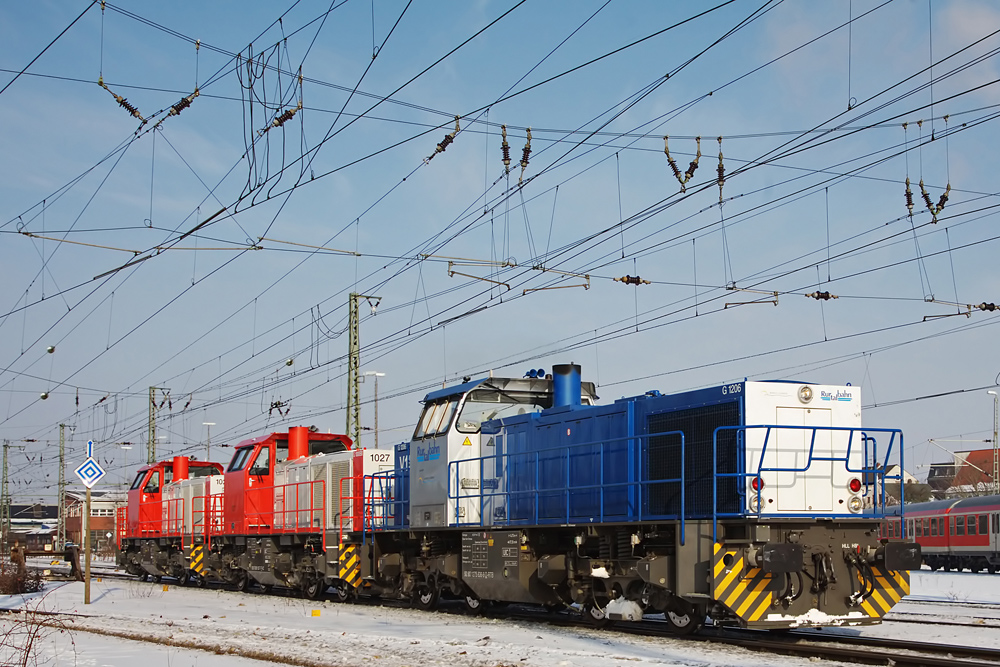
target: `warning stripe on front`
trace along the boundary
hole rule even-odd
[[[205,569],[204,560],[204,546],[199,545],[192,547],[189,558],[190,558],[190,565],[189,569],[195,572],[199,575],[203,574]]]
[[[713,597],[724,604],[745,622],[757,621],[765,612],[774,598],[771,589],[772,575],[757,567],[746,568],[741,549],[727,548],[717,542],[714,546],[713,571]]]
[[[870,593],[860,601],[860,605],[863,611],[873,618],[881,618],[903,597],[909,594],[910,590],[909,571],[892,571],[873,565],[871,569],[874,579],[874,584]],[[864,583],[859,572],[856,576],[860,586]]]
[[[761,621],[774,600],[775,588],[772,575],[757,567],[750,566],[744,559],[742,547],[731,548],[716,542],[712,564],[713,597],[727,607],[746,624]],[[853,570],[857,583],[855,590],[864,590],[866,594],[857,604],[864,613],[874,619],[882,618],[888,611],[910,592],[909,572],[888,570],[873,564],[864,579],[858,570]]]
[[[360,550],[358,545],[348,544],[342,544],[339,549],[339,578],[353,587],[357,587],[360,581],[361,573],[361,569]]]

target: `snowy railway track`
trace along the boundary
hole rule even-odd
[[[641,623],[612,625],[607,631],[630,635],[677,640],[682,639],[728,645],[755,651],[791,656],[828,659],[857,664],[892,664],[897,666],[1000,667],[1000,650],[893,639],[854,636],[805,630],[774,633],[709,627],[697,636],[679,637],[668,628],[664,622],[649,619]],[[504,609],[493,609],[493,616],[512,621],[541,622],[569,628],[590,628],[594,627],[574,613],[551,613],[538,610],[512,606]],[[163,636],[147,638],[130,633],[121,633],[88,623],[78,616],[74,625],[76,630],[140,641],[164,642]],[[887,619],[887,622],[918,623],[933,625],[955,625],[971,627],[991,627],[973,623],[960,623],[926,619]],[[219,652],[219,646],[188,637],[172,645]],[[465,615],[464,605],[457,601],[443,603],[441,611],[446,614]],[[134,577],[118,572],[101,571],[92,575],[108,579],[137,581]],[[384,600],[363,600],[362,605],[408,606],[404,601]],[[318,663],[289,658],[281,660],[282,664],[309,665]],[[256,655],[224,649],[228,653],[260,658]],[[161,583],[179,588],[171,579],[164,579]],[[287,596],[288,592],[274,590],[271,595]],[[990,605],[963,605],[990,608]],[[272,653],[268,658],[276,660]]]

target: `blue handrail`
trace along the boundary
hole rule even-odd
[[[607,517],[608,493],[615,489],[640,490],[637,499],[625,501],[627,506],[637,506],[637,515],[628,518],[641,520],[664,519],[680,519],[681,541],[683,546],[686,515],[685,462],[686,448],[685,435],[680,430],[646,435],[634,435],[514,453],[508,452],[449,462],[449,500],[463,500],[478,499],[479,511],[478,521],[462,521],[457,507],[453,525],[539,525],[558,521],[570,523],[583,518],[574,514],[570,496],[575,492],[597,491],[597,515],[587,518],[603,522]],[[648,439],[665,436],[680,436],[680,476],[675,478],[647,479]],[[624,481],[612,482],[605,478],[605,464],[609,459],[608,447],[624,441],[639,442],[637,471]],[[534,477],[534,489],[513,491],[506,483],[503,489],[486,490],[486,472],[488,464],[507,473],[511,468],[524,468]],[[662,514],[647,513],[646,503],[647,491],[654,484],[679,484],[680,509],[678,513]],[[597,456],[598,481],[588,484],[573,483],[571,463],[583,448],[599,447],[599,452],[586,452],[590,456]],[[560,486],[542,486],[543,467],[557,463],[564,465],[565,476]],[[468,469],[470,465],[479,467],[480,488],[477,493],[469,493],[472,489],[463,489],[460,468]],[[561,495],[562,516],[540,516],[543,501],[557,498]],[[514,501],[526,499],[530,515],[513,517],[511,510],[515,505]],[[505,517],[487,517],[486,512],[491,500],[505,507]],[[508,473],[504,480],[511,479]]]
[[[887,475],[888,463],[895,444],[896,436],[899,435],[899,463],[901,470],[903,463],[903,433],[898,429],[821,426],[769,425],[738,425],[717,427],[713,433],[712,469],[713,473],[712,513],[713,523],[713,541],[717,541],[718,517],[753,515],[760,517],[762,513],[759,505],[754,513],[741,509],[736,512],[719,512],[718,483],[720,477],[743,479],[755,477],[760,484],[762,472],[806,472],[815,461],[843,462],[846,471],[865,476],[872,476],[874,483],[881,488],[879,502],[875,503],[873,497],[873,508],[877,517],[884,517],[885,499],[884,479],[902,478],[902,475]],[[764,439],[760,450],[756,472],[718,473],[718,448],[720,433],[734,431],[745,438],[748,430],[764,429]],[[811,432],[807,460],[803,467],[767,467],[763,465],[772,433],[775,430],[807,430]],[[855,432],[861,435],[863,460],[867,461],[868,443],[872,443],[872,455],[877,458],[878,447],[876,439],[868,433],[889,433],[889,441],[881,466],[876,461],[872,467],[851,468],[851,456]],[[815,451],[817,431],[830,432],[848,432],[846,451],[842,456],[816,456]],[[814,514],[781,512],[781,516],[814,516]],[[824,514],[833,517],[853,517],[857,514]]]

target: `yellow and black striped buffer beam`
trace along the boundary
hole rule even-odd
[[[200,575],[204,574],[205,567],[204,562],[204,546],[198,545],[191,548],[191,551],[189,556],[190,562],[189,569]]]
[[[361,572],[360,547],[354,544],[341,544],[339,548],[339,578],[345,582],[356,588],[360,584]]]
[[[910,593],[910,581],[909,572],[904,570],[898,571],[887,570],[873,564],[871,570],[875,580],[871,593],[861,600],[860,605],[862,610],[872,618],[881,618],[903,597]],[[863,584],[861,576],[857,574],[859,585]]]
[[[764,572],[760,567],[748,567],[743,557],[743,548],[728,548],[717,542],[714,546],[713,567],[713,597],[727,607],[746,623],[751,623],[760,619],[771,605],[773,598],[774,581],[771,574]]]

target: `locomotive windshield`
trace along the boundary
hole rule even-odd
[[[144,479],[146,475],[147,471],[144,470],[139,472],[135,478],[130,488],[132,490],[140,488]]]

